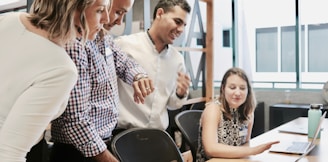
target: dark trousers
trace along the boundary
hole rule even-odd
[[[54,143],[50,157],[50,162],[92,162],[92,159],[90,158],[84,157],[82,153],[76,149],[73,145],[60,143]]]
[[[52,149],[50,157],[50,162],[94,162],[93,158],[89,157],[84,157],[84,155],[72,145],[70,144],[57,143],[55,142],[52,148]],[[110,147],[109,149],[110,140],[109,140],[105,142],[110,152],[111,152]]]
[[[49,160],[49,151],[47,143],[45,139],[42,139],[42,140],[31,148],[30,152],[27,153],[26,158],[26,162],[48,162]]]

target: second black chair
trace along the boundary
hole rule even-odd
[[[142,128],[135,128],[133,129],[129,129],[119,133],[112,139],[111,147],[114,153],[119,159],[120,161],[125,162],[184,162],[180,152],[175,143],[168,133],[164,131],[158,129]]]
[[[189,146],[193,156],[193,161],[195,162],[196,160],[196,154],[198,146],[198,142],[199,126],[201,115],[203,111],[204,110],[186,110],[176,115],[175,120],[176,124],[180,130],[184,138]]]

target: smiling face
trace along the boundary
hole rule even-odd
[[[168,44],[172,44],[174,40],[180,36],[184,30],[185,29],[188,13],[179,6],[174,6],[173,8],[166,12],[161,8],[158,9],[156,17],[156,20],[158,20],[158,25],[156,25],[158,33],[158,38],[164,45]]]
[[[247,83],[244,79],[239,76],[235,74],[228,76],[226,83],[224,87],[224,92],[225,98],[230,108],[237,108],[245,102],[247,97],[248,91]]]
[[[102,29],[103,25],[109,22],[108,9],[110,4],[109,0],[96,0],[91,6],[87,7],[85,11],[86,23],[89,30],[88,39],[91,40],[95,39],[96,36],[98,32]]]
[[[104,24],[104,28],[107,30],[110,30],[113,26],[117,25],[121,25],[123,21],[123,19],[125,15],[131,8],[134,2],[134,0],[113,0],[109,15],[110,22],[106,24]]]

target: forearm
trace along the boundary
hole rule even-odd
[[[132,85],[133,82],[136,75],[139,74],[147,74],[147,73],[133,58],[129,57],[128,53],[126,53],[114,43],[112,39],[109,39],[109,43],[111,48],[113,52],[113,57],[115,65],[115,69],[118,76],[121,79],[126,83],[130,85]]]
[[[233,146],[222,144],[217,144],[216,146],[210,147],[204,150],[206,151],[207,156],[212,157],[230,158],[241,158],[256,154],[255,153],[255,151],[252,147],[244,146]]]

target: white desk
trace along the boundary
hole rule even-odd
[[[292,126],[303,125],[307,127],[307,117],[300,117],[278,127],[256,137],[250,140],[248,145],[253,146],[264,143],[270,141],[279,140],[283,141],[284,140],[290,140],[309,141],[307,135],[303,135],[286,133],[279,133],[279,127],[286,126]],[[208,162],[292,162],[296,160],[300,155],[277,153],[269,152],[268,150],[263,153],[245,158],[239,159],[234,159],[214,158],[207,161]],[[326,118],[322,125],[323,130],[321,133],[321,138],[316,141],[317,145],[307,156],[300,160],[300,162],[328,162],[328,119]]]

